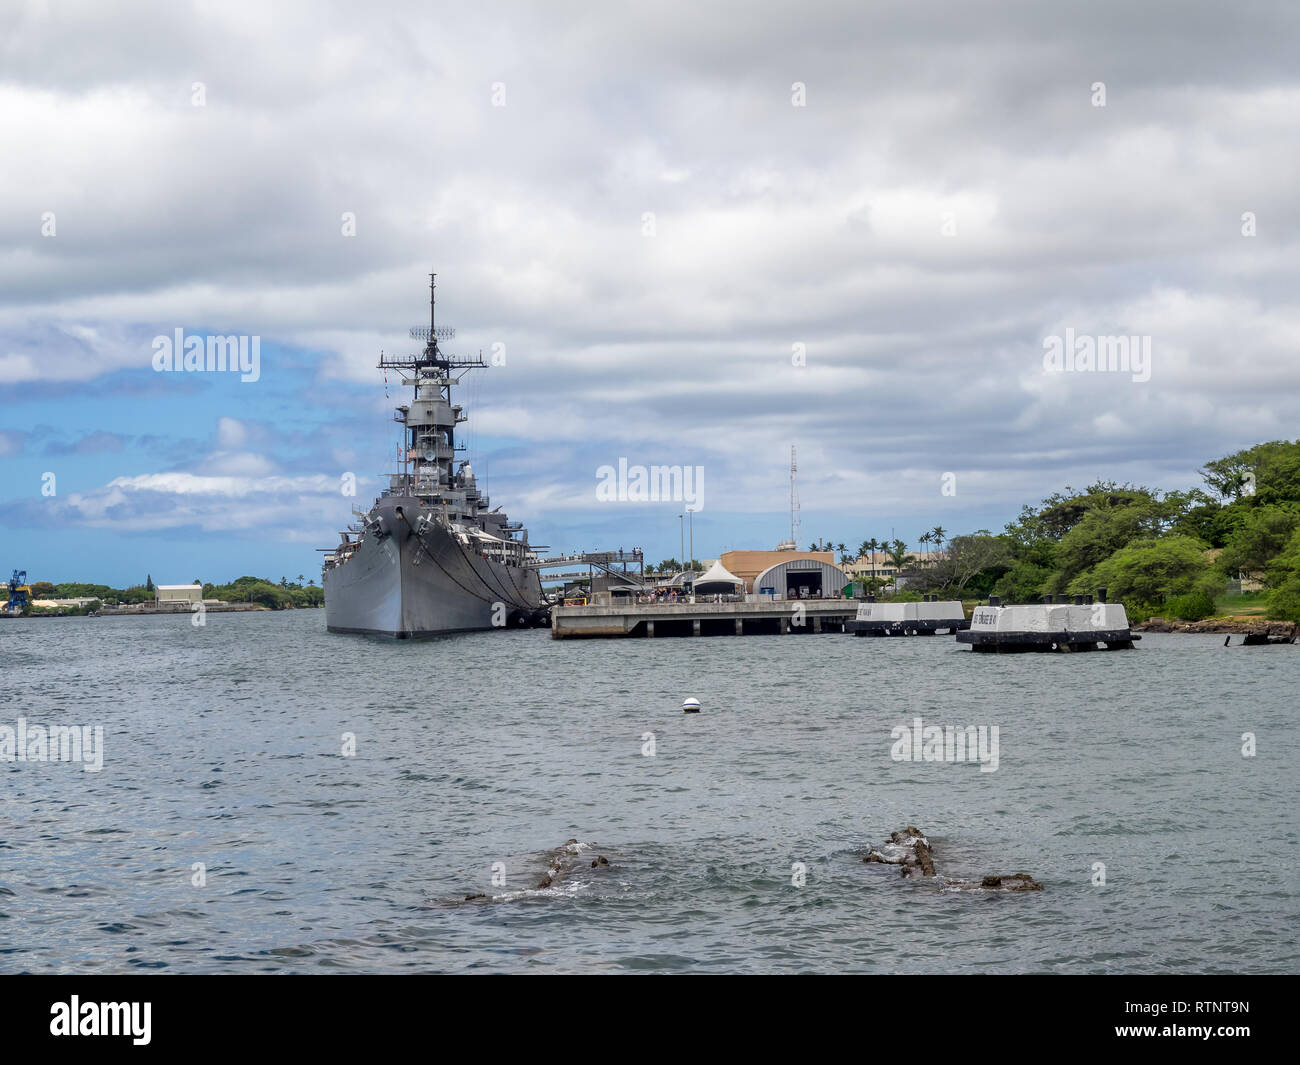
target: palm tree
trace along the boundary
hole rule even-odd
[[[908,554],[905,542],[895,538],[889,546],[888,557],[895,570],[894,585],[897,589],[897,578],[905,566],[916,560]]]
[[[947,531],[939,524],[931,532],[931,537],[932,541],[935,545],[937,553],[942,555],[944,537]],[[943,560],[936,558],[936,566]]]
[[[875,581],[875,553],[880,544],[874,537],[865,542],[868,556],[870,561],[872,580]]]
[[[926,545],[930,543],[932,538],[930,533],[928,531],[921,534],[919,538],[919,542],[922,546],[923,552],[925,552]]]

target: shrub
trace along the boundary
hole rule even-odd
[[[1211,616],[1215,613],[1215,605],[1213,597],[1204,590],[1196,589],[1184,595],[1175,597],[1167,601],[1164,607],[1165,616],[1187,621],[1198,621]]]
[[[1267,601],[1266,615],[1269,619],[1296,622],[1300,622],[1300,575],[1288,578],[1269,593]]]

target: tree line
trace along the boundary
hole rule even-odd
[[[1192,621],[1211,616],[1235,580],[1259,582],[1268,618],[1300,622],[1300,441],[1270,441],[1207,463],[1201,470],[1203,487],[1171,492],[1101,480],[1079,490],[1067,487],[1033,506],[1025,505],[1017,518],[996,535],[985,528],[951,538],[937,563],[909,574],[908,590],[980,597],[998,595],[1011,602],[1035,602],[1042,596],[1084,594],[1106,586],[1109,599],[1123,602],[1132,619],[1160,615]]]
[[[205,583],[196,578],[192,583],[202,584],[202,598],[233,603],[258,603],[274,610],[319,607],[324,603],[324,592],[312,579],[303,584],[304,576],[299,574],[295,583],[283,576],[278,583],[266,578],[245,575],[227,584]],[[105,606],[142,604],[155,602],[156,590],[150,574],[144,584],[120,588],[94,583],[36,581],[30,585],[32,599],[92,599]],[[82,609],[88,611],[97,608],[95,602]],[[75,608],[64,608],[65,614]]]

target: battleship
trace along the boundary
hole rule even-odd
[[[521,523],[512,521],[479,490],[471,464],[457,456],[465,449],[456,439],[456,427],[468,420],[461,406],[452,404],[452,389],[468,371],[487,365],[480,358],[451,357],[442,352],[438,341],[452,339],[455,330],[436,327],[436,275],[430,275],[430,325],[409,331],[425,344],[419,355],[380,355],[379,368],[397,373],[403,386],[413,389],[411,403],[397,407],[394,420],[403,425],[402,467],[367,512],[353,507],[354,521],[340,533],[341,541],[325,555],[322,575],[327,627],[330,632],[368,634],[401,639],[475,630],[545,624],[546,620],[536,554]]]

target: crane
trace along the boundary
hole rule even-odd
[[[27,572],[15,569],[11,578],[7,585],[8,594],[7,611],[12,614],[22,612],[28,605],[30,589],[26,584]]]

